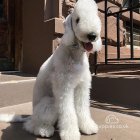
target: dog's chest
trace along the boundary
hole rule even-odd
[[[69,72],[74,74],[78,74],[79,75],[83,73],[89,69],[89,65],[88,61],[85,60],[85,59],[78,61],[72,60],[74,59],[69,58],[67,62],[66,61],[65,69],[67,70],[68,74]]]

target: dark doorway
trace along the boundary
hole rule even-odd
[[[19,31],[21,34],[21,21],[22,17],[20,16],[21,14],[21,1],[23,0],[0,0],[0,71],[18,70],[19,68],[19,63],[21,55],[21,36],[19,35]]]

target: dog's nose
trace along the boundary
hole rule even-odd
[[[90,41],[95,41],[96,37],[97,37],[95,33],[91,32],[93,33],[88,34],[87,37]]]

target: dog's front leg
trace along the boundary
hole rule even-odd
[[[61,83],[60,80],[58,85],[58,82],[56,85],[54,82],[53,91],[54,93],[56,106],[58,110],[59,116],[58,120],[61,140],[80,140],[80,133],[79,131],[77,118],[76,113],[74,106],[74,88],[67,86],[71,84],[67,83],[60,84]]]
[[[81,82],[75,89],[75,106],[77,114],[79,127],[82,132],[86,134],[90,134],[97,133],[98,131],[98,127],[97,125],[91,117],[90,108],[90,99],[89,95],[90,91],[89,86],[91,84],[87,82],[89,81],[84,81],[86,82]]]

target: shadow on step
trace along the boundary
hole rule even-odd
[[[124,105],[107,103],[100,101],[95,101],[91,100],[91,107],[93,107],[97,108],[111,111],[116,112],[117,112],[130,115],[138,117],[140,117],[140,109],[137,108]]]
[[[10,126],[9,126],[6,128],[2,130],[2,133],[1,140],[60,140],[58,133],[59,132],[55,132],[54,136],[49,138],[43,138],[37,137],[27,132],[23,129],[23,123],[11,123]]]
[[[105,74],[94,76],[93,77],[92,81],[91,100],[95,100],[99,102],[92,102],[92,106],[99,108],[123,113],[140,117],[140,75],[134,75],[136,76],[130,75],[122,75],[119,73],[120,74],[119,77],[116,73],[115,75],[109,74]]]

